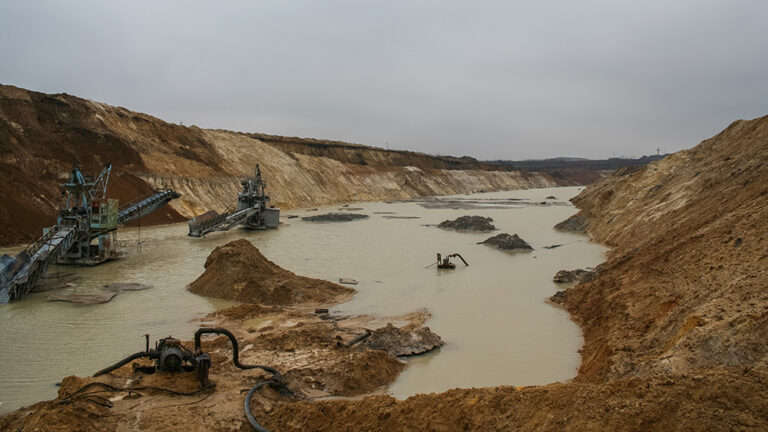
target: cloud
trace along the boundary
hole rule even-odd
[[[2,2],[0,13],[0,82],[47,92],[65,92],[152,114],[168,121],[207,127],[334,139],[434,153],[508,159],[564,155],[598,157],[649,154],[658,147],[670,151],[690,147],[725,127],[731,120],[768,115],[768,28],[762,20],[768,13],[768,3],[753,1],[616,2],[591,0],[578,2],[492,1],[361,2],[357,1],[232,1],[220,2],[184,1],[114,3],[93,1]]]

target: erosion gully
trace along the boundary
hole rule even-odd
[[[187,293],[185,286],[202,273],[206,258],[214,247],[239,238],[247,238],[275,263],[302,275],[339,282],[339,277],[359,280],[355,299],[332,308],[332,314],[394,316],[426,308],[433,316],[428,324],[447,344],[435,352],[407,359],[409,365],[388,391],[398,398],[453,388],[504,385],[535,385],[567,380],[577,373],[582,335],[567,313],[546,303],[546,299],[560,289],[551,279],[556,271],[594,266],[602,261],[605,249],[581,235],[553,231],[552,226],[576,212],[567,200],[579,192],[577,187],[510,191],[441,197],[435,208],[426,208],[418,202],[354,203],[342,210],[370,215],[369,219],[338,223],[313,223],[300,220],[304,216],[340,210],[340,205],[282,212],[280,229],[265,231],[232,230],[199,238],[186,237],[187,224],[121,229],[118,235],[123,258],[95,267],[52,266],[47,276],[72,275],[75,290],[89,292],[113,282],[135,282],[154,286],[149,290],[121,293],[107,304],[85,305],[46,301],[48,293],[34,293],[19,302],[0,306],[0,413],[56,396],[56,382],[70,374],[86,376],[124,356],[143,349],[145,332],[156,338],[170,335],[189,340],[204,315],[232,304]],[[430,226],[463,215],[491,216],[498,230],[489,234],[449,231]],[[501,232],[516,233],[531,244],[535,250],[528,253],[511,253],[476,243]],[[467,268],[458,259],[456,270],[438,270],[433,264],[436,254],[460,253],[471,265]],[[550,250],[543,246],[563,244]],[[12,248],[0,253],[18,251]]]

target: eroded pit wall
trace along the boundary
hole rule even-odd
[[[148,193],[153,188],[172,188],[183,195],[163,211],[142,220],[142,224],[177,222],[210,210],[223,211],[234,206],[241,181],[249,176],[258,162],[268,185],[267,192],[272,198],[272,204],[286,208],[320,205],[340,202],[406,199],[421,196],[553,186],[568,183],[545,174],[506,170],[466,157],[433,156],[414,152],[389,150],[353,144],[302,138],[291,138],[203,129],[168,123],[151,116],[64,94],[45,94],[0,84],[0,181],[5,187],[0,193],[4,208],[0,208],[0,226],[7,232],[0,244],[14,244],[32,240],[38,236],[41,228],[52,224],[57,206],[59,177],[76,163],[85,171],[96,171],[109,161],[114,165],[108,195],[123,202]]]
[[[247,135],[225,131],[201,131],[203,136],[219,154],[226,165],[227,171],[237,174],[224,176],[201,176],[194,173],[178,175],[166,175],[153,159],[148,158],[144,161],[153,173],[141,177],[153,186],[167,188],[171,187],[184,195],[171,206],[186,217],[195,216],[209,209],[223,211],[232,206],[241,188],[240,182],[251,175],[254,166],[258,163],[268,184],[267,191],[274,205],[285,208],[293,208],[354,201],[398,200],[430,195],[439,195],[498,190],[556,186],[557,182],[548,175],[528,172],[473,169],[420,168],[414,165],[428,166],[428,156],[407,152],[393,152],[393,162],[408,163],[407,157],[411,156],[413,165],[387,165],[387,150],[357,147],[358,163],[344,162],[331,157],[290,152]],[[442,165],[442,160],[436,160],[435,165]],[[329,149],[329,155],[336,157],[335,153]]]
[[[408,199],[422,196],[456,194],[483,191],[522,189],[556,186],[556,182],[543,175],[521,176],[514,172],[482,171],[435,170],[427,172],[411,167],[396,167],[385,171],[367,168],[360,169],[325,158],[315,158],[300,156],[310,168],[304,171],[301,164],[292,164],[274,180],[269,180],[267,193],[271,196],[272,205],[286,209],[355,201],[384,201]],[[232,207],[240,190],[240,182],[246,176],[234,176],[201,178],[177,176],[145,175],[143,179],[150,184],[165,188],[172,188],[183,195],[169,205],[185,217],[193,217],[211,209],[221,212]],[[324,171],[317,166],[330,166],[340,171],[331,182]],[[286,172],[296,174],[293,179]]]

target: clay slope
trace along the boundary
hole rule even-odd
[[[683,374],[716,366],[762,368],[768,365],[768,274],[768,237],[765,232],[768,220],[768,116],[754,120],[735,122],[718,135],[689,150],[677,153],[636,171],[619,173],[588,188],[574,200],[593,238],[614,247],[597,280],[568,292],[565,305],[580,321],[587,337],[579,379],[595,381],[633,375]]]
[[[241,181],[251,175],[256,164],[260,164],[274,204],[286,208],[362,200],[396,200],[428,195],[451,194],[475,191],[554,186],[563,182],[548,175],[502,169],[484,165],[471,158],[434,157],[418,153],[387,150],[337,142],[247,134],[170,124],[151,116],[64,94],[51,95],[0,85],[0,219],[0,226],[4,231],[0,244],[12,244],[37,238],[42,228],[53,223],[59,197],[59,178],[77,162],[86,172],[97,173],[108,161],[114,164],[109,195],[125,201],[150,192],[154,188],[173,188],[184,195],[168,207],[141,222],[145,224],[178,221],[213,209],[221,212],[235,205]]]

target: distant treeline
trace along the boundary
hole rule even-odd
[[[484,161],[485,164],[503,166],[508,168],[525,170],[530,171],[543,171],[545,172],[576,169],[581,170],[592,170],[596,171],[609,170],[614,170],[626,166],[643,166],[655,161],[660,160],[667,155],[652,155],[639,158],[614,158],[599,160],[595,160],[576,158],[569,158],[563,157],[539,160],[533,160],[511,161],[506,160]]]

